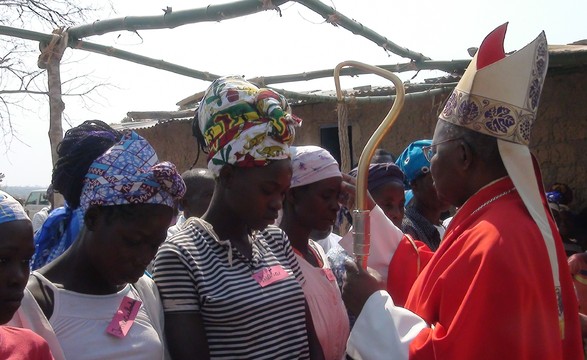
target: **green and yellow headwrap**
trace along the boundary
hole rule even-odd
[[[230,76],[215,80],[206,91],[198,109],[198,123],[208,149],[208,168],[217,176],[224,164],[230,164],[242,167],[265,166],[272,160],[286,159],[290,157],[289,145],[293,143],[295,132],[295,127],[301,126],[301,120],[291,114],[291,109],[284,97],[273,90],[257,87],[238,76]]]

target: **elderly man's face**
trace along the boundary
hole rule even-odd
[[[451,136],[447,130],[448,124],[441,120],[438,120],[432,142],[435,154],[431,160],[431,174],[438,196],[439,200],[443,200],[457,207],[461,206],[465,199],[463,199],[463,182],[467,179],[463,179],[458,170],[459,146],[459,141]]]

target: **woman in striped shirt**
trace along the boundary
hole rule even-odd
[[[164,302],[167,341],[173,359],[296,359],[322,358],[322,353],[313,331],[301,285],[304,280],[293,251],[283,231],[270,225],[277,218],[285,193],[289,187],[292,172],[288,146],[293,140],[294,128],[301,121],[289,114],[289,106],[283,97],[269,89],[260,89],[238,77],[226,77],[214,81],[206,92],[194,120],[200,141],[208,152],[208,168],[215,174],[216,182],[213,198],[207,212],[200,218],[189,218],[182,231],[166,241],[159,250],[154,263],[154,278]]]

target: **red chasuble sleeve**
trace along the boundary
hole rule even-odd
[[[434,253],[429,249],[427,245],[420,241],[412,239],[409,235],[405,234],[398,246],[389,265],[387,280],[387,290],[396,306],[404,306],[410,290],[416,279],[423,269],[428,263]]]

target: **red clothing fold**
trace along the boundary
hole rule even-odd
[[[504,178],[482,189],[465,203],[450,223],[440,247],[415,282],[407,299],[406,308],[419,315],[433,327],[421,331],[410,345],[410,359],[532,359],[583,359],[577,304],[560,236],[555,234],[564,312],[564,335],[562,339],[558,316],[558,310],[548,255],[541,233],[529,214],[509,178]]]
[[[396,306],[404,306],[411,288],[418,276],[430,260],[434,252],[431,251],[427,245],[420,241],[414,240],[407,234],[405,234],[394,253],[388,269],[387,284],[387,290]]]

